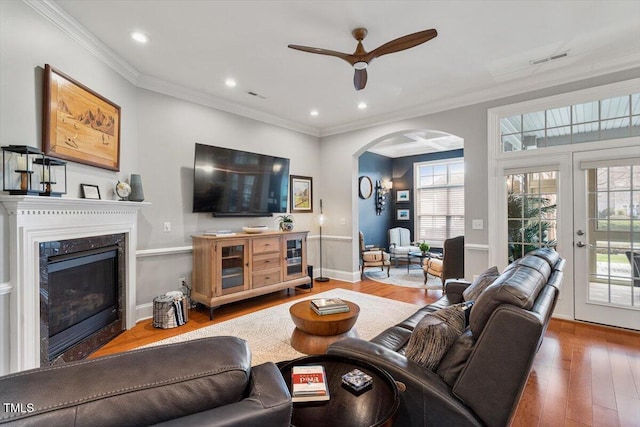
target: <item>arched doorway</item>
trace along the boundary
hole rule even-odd
[[[362,231],[365,236],[365,244],[388,248],[388,229],[397,226],[408,228],[411,232],[412,238],[419,233],[420,223],[415,214],[420,208],[416,198],[417,190],[415,175],[417,165],[432,162],[448,163],[455,159],[463,161],[464,140],[457,136],[440,130],[424,129],[408,129],[390,133],[375,139],[364,146],[354,154],[354,181],[360,184],[365,180],[363,187],[368,188],[367,180],[372,184],[371,195],[363,194],[359,184],[357,192],[358,198],[353,204],[354,234],[354,253],[358,254],[358,232]]]

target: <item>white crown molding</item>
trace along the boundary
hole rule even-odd
[[[217,97],[190,89],[140,73],[120,56],[97,38],[52,0],[22,0],[27,4],[52,23],[69,37],[136,86],[139,87],[238,115],[317,137],[321,134],[319,129],[285,120],[262,111],[223,100]]]
[[[640,67],[637,52],[632,52],[616,60],[585,67],[581,73],[575,73],[575,69],[565,70],[561,69],[545,74],[537,74],[533,79],[517,79],[494,87],[440,100],[431,100],[427,103],[387,114],[379,115],[341,125],[322,128],[313,127],[283,119],[268,113],[232,102],[140,73],[113,50],[108,47],[62,9],[52,0],[22,0],[47,19],[81,46],[86,49],[137,87],[172,96],[184,100],[317,137],[324,137],[391,123],[515,95],[612,73]]]
[[[108,47],[87,30],[78,22],[69,15],[52,0],[22,0],[28,5],[47,19],[68,36],[103,62],[121,75],[133,84],[136,85],[140,73],[123,59],[114,51]]]
[[[241,105],[237,103],[227,101],[209,94],[191,89],[160,79],[146,75],[140,74],[138,81],[137,86],[141,88],[171,96],[180,99],[245,117],[277,126],[313,136],[319,137],[320,133],[319,129],[286,120],[262,111]]]
[[[471,105],[522,94],[563,84],[571,83],[608,74],[636,69],[640,67],[640,62],[637,55],[633,54],[624,57],[615,63],[608,62],[605,66],[599,67],[595,64],[591,69],[586,69],[581,73],[576,73],[572,70],[557,70],[557,72],[544,75],[539,75],[534,79],[523,80],[519,79],[490,88],[468,93],[455,97],[441,99],[383,115],[379,115],[346,124],[321,129],[319,137],[324,137],[391,123]]]

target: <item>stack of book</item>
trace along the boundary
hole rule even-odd
[[[232,236],[236,234],[236,233],[231,230],[208,230],[203,234],[210,236]]]
[[[326,378],[326,374],[323,365],[310,365],[308,366],[294,366],[292,369],[292,402],[298,402],[321,401],[329,400],[330,396]]]
[[[349,307],[343,300],[336,298],[323,298],[321,299],[315,299],[311,300],[311,308],[319,315],[323,315],[347,312],[349,311]]]

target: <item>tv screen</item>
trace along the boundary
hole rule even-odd
[[[194,170],[193,212],[211,212],[216,216],[267,216],[273,213],[285,213],[287,208],[289,176],[289,159],[195,143]]]

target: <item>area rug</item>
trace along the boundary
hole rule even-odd
[[[340,298],[356,303],[360,308],[358,319],[354,327],[360,338],[367,340],[372,338],[387,328],[402,321],[417,310],[420,306],[352,291],[340,289],[335,289],[323,293],[311,295],[307,298],[299,299],[255,312],[241,317],[209,326],[180,335],[162,340],[144,347],[173,343],[214,336],[234,336],[242,338],[248,342],[252,355],[252,365],[257,365],[269,361],[275,362],[294,359],[305,355],[290,347],[290,338],[295,326],[290,318],[289,307],[302,300],[316,298]]]
[[[390,267],[390,276],[387,278],[387,271],[383,271],[378,268],[372,268],[364,271],[365,276],[370,279],[379,282],[392,285],[425,289],[438,290],[442,289],[442,283],[439,278],[429,275],[429,276],[426,286],[424,283],[424,274],[422,268],[418,268],[418,266],[412,266],[407,273],[407,265],[400,265],[399,267]]]

